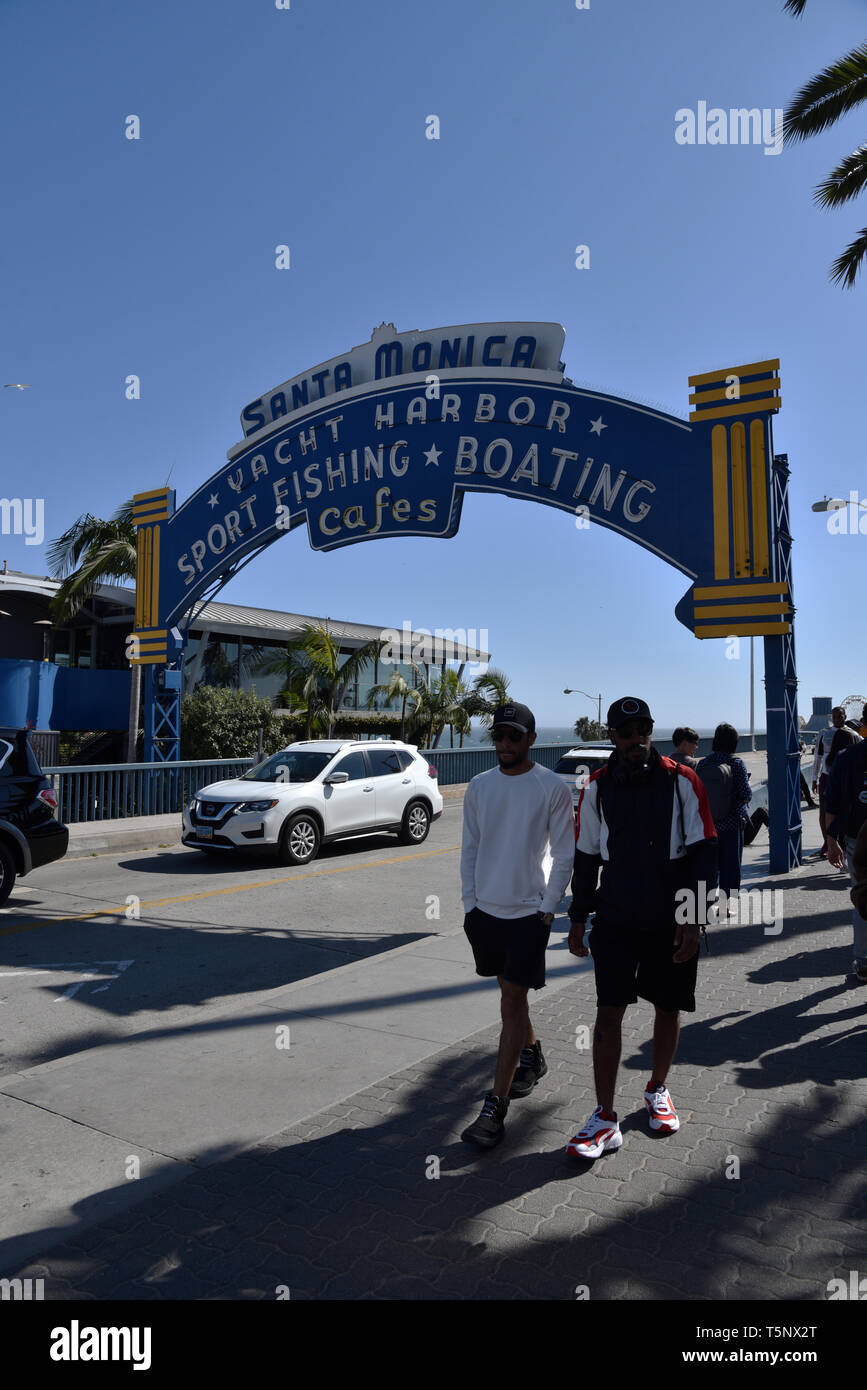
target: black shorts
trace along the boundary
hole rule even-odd
[[[518,919],[506,919],[493,916],[476,907],[465,916],[464,929],[473,951],[477,974],[481,976],[498,976],[510,983],[525,988],[541,989],[545,984],[545,954],[551,928],[544,924],[538,912]]]
[[[695,1012],[695,988],[697,976],[698,952],[688,961],[677,963],[673,961],[675,924],[643,930],[602,924],[595,922],[588,941],[594,961],[598,1006],[624,1007],[637,1002],[639,996],[666,1011]]]

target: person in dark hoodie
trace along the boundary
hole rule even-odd
[[[851,973],[855,984],[867,984],[867,906],[861,885],[864,873],[864,839],[862,833],[867,822],[867,740],[856,739],[855,745],[843,749],[835,758],[829,772],[825,795],[827,860],[833,867],[841,868],[845,861],[853,882],[853,930],[853,959]],[[867,719],[867,704],[863,712]]]
[[[653,721],[646,702],[627,696],[609,707],[607,722],[615,749],[605,766],[588,779],[579,801],[569,951],[580,958],[593,954],[598,1008],[593,1039],[593,1060],[597,1105],[586,1125],[568,1142],[566,1153],[589,1160],[621,1146],[622,1138],[613,1101],[620,1055],[622,1018],[627,1007],[642,997],[655,1006],[652,1073],[644,1094],[650,1129],[667,1135],[676,1131],[680,1123],[665,1082],[679,1041],[679,1011],[694,1012],[700,928],[709,891],[717,885],[716,833],[703,784],[691,768],[659,754],[651,745]],[[595,914],[589,950],[583,939],[591,910]]]

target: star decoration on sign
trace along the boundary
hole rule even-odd
[[[432,464],[438,466],[438,462],[442,452],[433,445],[425,453],[425,466]]]
[[[591,421],[590,426],[591,432],[600,437],[602,429],[607,428],[607,425],[603,424],[601,414],[595,421]]]
[[[218,495],[215,493],[211,493],[209,497],[208,505],[213,509],[214,507],[218,505]]]

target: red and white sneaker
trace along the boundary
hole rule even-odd
[[[646,1106],[649,1113],[649,1125],[651,1130],[664,1134],[670,1134],[676,1132],[680,1126],[680,1122],[669,1092],[665,1086],[660,1084],[653,1090],[645,1090],[644,1097]]]
[[[586,1159],[595,1159],[604,1152],[619,1149],[623,1141],[616,1115],[606,1114],[601,1106],[597,1106],[586,1124],[567,1144],[566,1151],[568,1155]]]

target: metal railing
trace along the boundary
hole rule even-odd
[[[180,812],[196,791],[211,783],[237,776],[256,762],[254,756],[236,759],[44,767],[43,771],[51,780],[58,799],[58,817],[66,824]],[[419,750],[438,771],[438,781],[441,786],[462,784],[496,763],[495,749],[482,748]],[[533,746],[533,759],[552,769],[564,750],[564,745]]]
[[[51,779],[58,801],[58,817],[64,824],[180,812],[197,790],[213,782],[236,776],[251,766],[257,759],[251,757],[233,759],[79,766],[47,767],[42,770]]]
[[[58,800],[58,818],[68,823],[180,812],[196,791],[211,783],[237,776],[256,762],[254,756],[234,759],[79,766],[47,767],[42,770],[52,781]],[[439,786],[466,784],[475,775],[496,765],[495,748],[475,748],[418,750],[437,769]],[[533,745],[532,760],[552,770],[567,750],[568,744]]]
[[[487,748],[444,749],[419,750],[429,763],[437,768],[439,785],[444,786],[466,783],[478,773],[496,766],[496,750],[491,746]],[[534,744],[530,754],[532,761],[552,769],[568,749],[567,743],[545,745]]]

